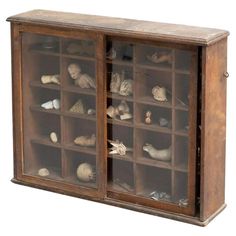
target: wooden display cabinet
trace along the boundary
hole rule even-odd
[[[219,30],[96,16],[35,10],[8,18],[12,31],[14,138],[14,155],[15,165],[13,182],[106,203],[204,226],[225,207],[224,198],[226,84],[227,71],[226,66],[226,50],[228,31]],[[82,143],[74,143],[77,137],[82,137]]]

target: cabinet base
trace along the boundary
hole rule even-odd
[[[206,226],[213,219],[222,211],[226,208],[226,204],[224,204],[213,214],[207,219],[204,221],[200,221],[199,217],[192,217],[184,215],[172,213],[141,206],[136,204],[128,203],[123,202],[118,200],[114,200],[109,198],[100,199],[88,197],[89,196],[79,195],[69,191],[64,191],[60,189],[56,188],[47,187],[47,186],[38,185],[13,178],[11,181],[14,183],[30,187],[32,187],[49,191],[58,193],[75,197],[78,197],[83,199],[90,200],[101,203],[124,208],[126,209],[133,210],[140,212],[154,215],[183,222],[193,224],[199,226]]]

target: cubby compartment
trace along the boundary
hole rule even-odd
[[[63,39],[62,42],[62,53],[65,55],[72,56],[91,57],[91,58],[95,57],[95,45],[93,40],[79,39]]]
[[[145,129],[156,130],[156,131],[160,130],[164,132],[171,132],[172,126],[172,110],[168,108],[165,108],[156,106],[148,105],[140,103],[136,103],[136,110],[135,119],[136,125],[143,127]]]
[[[184,109],[187,110],[189,105],[190,90],[189,83],[189,76],[187,75],[177,73],[176,76],[175,81],[176,79],[175,92],[175,106],[180,109]]]
[[[128,127],[120,125],[111,124],[107,124],[107,129],[108,147],[108,155],[111,157],[117,158],[128,159],[132,159],[133,157],[133,128]],[[123,144],[126,148],[127,150],[125,155],[113,154],[109,154],[112,150],[111,149],[114,145],[111,144],[111,142],[116,142],[116,141]]]
[[[27,47],[32,52],[59,53],[60,51],[60,41],[58,37],[48,35],[44,35],[32,33],[28,33],[24,32],[23,34],[22,32],[23,38],[23,45]]]
[[[173,62],[173,53],[171,49],[159,46],[153,46],[141,44],[137,44],[136,49],[136,60],[138,64],[145,66],[145,65],[150,66],[152,66],[162,68],[169,68],[171,69]]]
[[[144,129],[136,129],[135,138],[136,142],[135,143],[136,158],[141,161],[155,160],[155,161],[160,163],[161,164],[162,162],[166,163],[170,165],[172,157],[172,141],[171,134],[169,134],[158,132],[149,131]]]
[[[36,87],[31,88],[32,100],[30,101],[32,110],[33,109],[36,108],[46,111],[59,111],[61,106],[60,96],[60,92],[56,90],[49,89]],[[55,101],[56,99],[56,103]]]
[[[156,167],[154,167],[143,165],[137,165],[136,172],[137,170],[136,179],[136,189],[137,195],[140,195],[144,197],[159,201],[169,201],[173,200],[171,195],[172,191],[171,186],[172,186],[171,179],[171,171],[169,170]],[[158,198],[159,195],[159,200]]]
[[[81,94],[77,93],[65,92],[67,91],[63,92],[63,111],[67,113],[67,114],[76,115],[89,119],[95,119],[96,115],[96,97],[91,95]]]
[[[134,83],[133,68],[129,66],[125,65],[121,65],[112,63],[107,63],[107,91],[107,96],[111,98],[123,99],[130,100],[133,98],[134,90]]]
[[[67,148],[69,148],[82,151],[86,153],[90,153],[95,154],[96,152],[96,123],[93,121],[84,119],[68,117],[64,117],[63,119],[64,127],[64,142]],[[76,138],[77,138],[80,137],[79,141],[76,144]]]
[[[188,204],[188,177],[187,173],[182,172],[178,171],[175,171],[174,176],[174,197],[173,201],[177,203],[180,206],[185,206],[185,208]]]
[[[175,135],[175,167],[181,170],[186,171],[188,170],[188,144],[189,142],[188,137],[181,136],[177,135]]]
[[[177,70],[181,70],[185,72],[190,72],[192,61],[192,53],[191,51],[183,50],[175,50],[175,67]]]
[[[58,148],[51,147],[39,144],[32,143],[31,146],[31,156],[25,158],[24,163],[24,173],[28,175],[32,175],[44,178],[48,178],[58,180],[62,179],[61,178],[61,150]]]
[[[94,92],[95,94],[96,80],[96,72],[95,61],[93,60],[80,59],[70,58],[63,56],[62,59],[62,69],[63,85],[66,90],[66,88],[70,89],[71,87],[80,92],[83,91],[87,91],[91,93]]]
[[[123,192],[132,193],[134,192],[135,188],[134,180],[133,163],[121,160],[113,159],[109,158],[108,161],[108,177],[107,175],[108,181],[108,190],[113,191]]]
[[[171,72],[161,71],[150,69],[137,68],[136,79],[135,78],[136,84],[135,88],[136,90],[136,97],[138,101],[146,104],[162,106],[169,107],[171,107],[172,103],[172,74]]]
[[[60,116],[53,114],[37,112],[32,112],[31,117],[32,121],[31,129],[32,135],[31,139],[35,142],[39,142],[46,143],[51,145],[55,145],[61,142],[61,137],[60,120]],[[53,131],[56,134],[57,138],[57,142],[53,143],[50,137],[50,136]]]
[[[175,112],[175,129],[178,133],[179,132],[183,133],[187,135],[189,130],[189,113],[187,111],[183,111],[177,110]]]
[[[92,188],[96,188],[97,186],[97,179],[96,156],[94,155],[86,154],[86,153],[67,150],[65,150],[64,153],[65,163],[65,167],[64,180],[69,183],[83,186]]]
[[[133,44],[131,43],[121,41],[113,40],[108,40],[106,46],[106,59],[108,60],[117,61],[121,61],[132,62],[133,60]]]

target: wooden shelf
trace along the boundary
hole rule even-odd
[[[65,58],[77,59],[78,60],[83,60],[95,62],[96,61],[95,57],[83,56],[76,55],[66,54],[62,53],[61,56]]]
[[[150,131],[154,131],[163,133],[170,134],[172,133],[172,129],[166,127],[162,127],[157,124],[156,125],[154,124],[146,125],[148,124],[140,123],[136,123],[135,126],[137,128],[146,130]]]
[[[151,166],[161,168],[168,169],[172,170],[170,169],[174,169],[173,168],[171,164],[171,162],[158,161],[158,160],[153,159],[145,157],[139,157],[136,159],[136,163],[143,165]]]
[[[77,152],[84,153],[92,155],[96,156],[94,155],[98,154],[96,152],[96,148],[88,147],[82,147],[78,145],[75,145],[74,143],[71,143],[63,145],[63,147],[64,149]]]
[[[189,107],[188,106],[180,105],[182,104],[177,104],[175,107],[176,110],[187,111],[189,111]]]
[[[55,56],[59,57],[60,55],[60,53],[58,52],[54,52],[49,50],[37,49],[30,49],[29,51],[30,53],[41,54],[47,56]]]
[[[132,121],[128,121],[115,119],[107,118],[107,123],[114,125],[118,125],[123,126],[132,127],[130,128],[134,127],[133,122]]]
[[[61,113],[63,114],[61,115],[68,117],[76,118],[81,119],[88,120],[96,122],[96,116],[94,115],[90,115],[77,113],[75,112],[66,111]]]
[[[172,66],[168,67],[163,66],[156,64],[155,66],[155,63],[151,64],[152,63],[148,63],[146,64],[138,64],[136,65],[138,68],[151,70],[162,71],[167,72],[171,72],[173,71]]]
[[[61,89],[60,85],[52,84],[43,84],[39,81],[30,81],[30,83],[29,83],[31,87],[44,88],[46,89],[59,90]]]
[[[108,60],[107,58],[106,63],[109,64],[117,65],[126,66],[133,67],[133,62],[126,61],[122,60],[116,60],[118,59],[112,60]]]
[[[127,152],[127,154],[122,156],[120,155],[112,154],[108,154],[108,158],[120,160],[125,161],[133,162],[134,160],[133,161],[133,156],[131,152]],[[109,151],[106,152],[109,153]]]
[[[95,96],[96,96],[96,90],[94,89],[88,89],[90,88],[86,89],[87,88],[83,89],[77,86],[73,85],[69,86],[63,86],[62,89],[63,91],[75,93],[88,95]]]
[[[127,101],[132,102],[134,101],[133,96],[121,96],[121,95],[109,92],[107,92],[107,97],[111,99],[119,100],[123,100]]]
[[[171,110],[172,106],[171,102],[167,101],[168,102],[160,102],[154,99],[153,97],[149,96],[144,96],[146,97],[141,97],[136,100],[136,103],[139,103],[149,105],[161,107],[168,108],[170,108]]]
[[[111,192],[117,192],[117,193],[121,192],[129,194],[134,194],[134,189],[131,191],[128,190],[122,187],[117,184],[112,182],[113,181],[109,181],[107,185],[107,190]]]
[[[46,136],[42,136],[37,138],[33,138],[32,137],[31,142],[37,144],[44,145],[56,148],[60,148],[63,146],[59,143],[54,143],[49,139],[50,138]]]
[[[48,110],[41,107],[41,105],[31,105],[30,108],[31,111],[34,111],[46,113],[58,115],[61,115],[62,114],[60,110],[50,109],[48,109]]]

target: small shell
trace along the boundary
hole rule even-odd
[[[55,132],[51,132],[50,135],[50,139],[53,143],[57,143],[58,142],[58,138],[56,133]]]
[[[112,73],[111,76],[110,88],[110,92],[115,93],[119,93],[122,80],[122,78],[119,73]]]
[[[119,116],[119,110],[116,108],[112,106],[109,106],[107,109],[107,114],[110,118],[114,118],[114,120],[117,116],[118,114]]]
[[[112,48],[107,52],[106,57],[111,60],[115,59],[117,54],[115,49],[113,48]]]
[[[166,94],[166,88],[164,87],[156,86],[152,89],[152,93],[153,95],[155,100],[162,102],[164,102],[168,101]]]
[[[95,146],[96,142],[96,138],[95,134],[90,135],[92,136],[78,136],[74,141],[75,144],[86,147],[91,147]]]
[[[53,107],[57,110],[60,109],[60,99],[55,99],[51,102],[53,103]]]
[[[95,115],[96,114],[96,110],[94,109],[88,109],[87,114],[90,115]]]
[[[48,110],[49,109],[53,109],[54,108],[53,103],[52,101],[49,101],[44,103],[40,106],[43,108]]]
[[[82,181],[87,182],[95,181],[96,177],[96,173],[94,172],[94,168],[91,164],[87,163],[83,163],[79,165],[76,172],[77,174],[78,179]]]
[[[129,107],[126,101],[124,100],[122,100],[120,104],[118,106],[118,110],[120,114],[123,114],[131,112],[130,111]]]
[[[120,119],[123,120],[127,120],[132,118],[132,114],[128,113],[124,113],[126,114],[120,115]]]
[[[51,175],[50,174],[49,170],[46,168],[42,168],[38,170],[38,175],[44,177]]]
[[[166,119],[161,117],[159,120],[159,123],[161,127],[167,127],[169,123],[170,122]]]
[[[119,94],[123,96],[128,96],[132,94],[133,92],[133,81],[131,79],[127,79],[127,80],[122,81],[120,88]]]
[[[42,85],[43,84],[53,83],[56,84],[60,84],[59,75],[43,75],[41,78]]]

